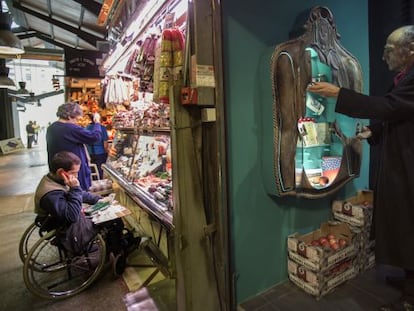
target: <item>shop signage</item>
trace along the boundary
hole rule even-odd
[[[98,61],[100,62],[102,58],[102,52],[83,50],[69,49],[65,49],[65,59],[66,75],[73,77],[101,77],[98,64],[97,66]]]

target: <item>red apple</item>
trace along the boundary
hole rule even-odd
[[[342,248],[346,246],[347,245],[347,241],[344,239],[340,238],[338,242],[339,246]]]
[[[311,243],[312,246],[320,246],[320,244],[318,240],[313,240]]]
[[[326,240],[325,240],[320,244],[324,247],[325,247],[329,248],[330,246],[329,242]]]
[[[338,243],[334,243],[330,245],[331,249],[335,250],[339,249],[339,244]]]
[[[336,239],[336,236],[333,234],[328,234],[327,237],[328,240],[335,239]]]
[[[328,239],[325,237],[321,237],[319,238],[319,242],[322,246],[323,244],[324,243],[328,242]]]
[[[336,238],[331,238],[333,239],[329,239],[329,243],[330,245],[335,244],[339,243],[338,242]]]

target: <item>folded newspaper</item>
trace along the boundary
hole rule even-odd
[[[94,223],[97,224],[101,223],[118,218],[124,217],[125,216],[131,214],[131,211],[125,207],[119,204],[115,199],[115,193],[112,193],[107,196],[101,199],[93,205],[84,205],[83,210],[86,216],[91,218]]]
[[[103,209],[97,211],[92,214],[92,221],[96,224],[102,223],[111,220],[118,218],[124,217],[125,216],[131,214],[131,211],[125,207],[114,202],[114,203],[107,206]]]

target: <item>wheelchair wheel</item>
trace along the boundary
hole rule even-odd
[[[81,292],[94,282],[102,270],[105,263],[106,253],[106,246],[102,237],[98,234],[95,239],[91,241],[82,255],[74,256],[70,256],[57,242],[53,232],[50,232],[38,240],[30,250],[25,261],[23,269],[23,275],[25,284],[29,291],[42,298],[51,299],[57,299],[68,298]]]
[[[25,231],[22,236],[19,243],[19,255],[22,262],[24,263],[28,253],[33,245],[34,245],[36,241],[38,241],[40,237],[39,231],[39,227],[34,221]]]

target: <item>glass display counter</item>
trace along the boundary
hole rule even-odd
[[[102,166],[106,176],[112,180],[117,197],[120,203],[128,208],[133,213],[125,217],[125,221],[142,236],[150,237],[154,244],[165,257],[168,267],[164,267],[169,276],[174,275],[173,239],[173,216],[170,144],[170,133],[168,128],[147,129],[127,128],[118,128],[115,135],[107,163]]]

